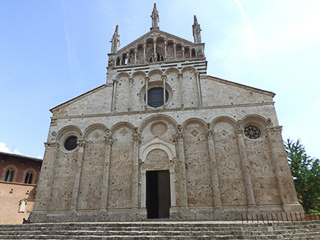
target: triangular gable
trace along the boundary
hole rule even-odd
[[[104,84],[87,92],[80,95],[65,102],[56,106],[51,109],[50,108],[50,112],[56,111],[57,110],[62,107],[72,103],[85,97],[107,86],[108,85]]]
[[[227,80],[211,76],[207,75],[209,76],[204,76],[211,80],[213,80],[221,83],[230,85],[242,88],[248,90],[253,91],[258,93],[263,94],[274,97],[276,95],[273,92],[260,89],[245,85],[234,82]]]

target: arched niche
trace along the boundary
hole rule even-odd
[[[167,153],[169,160],[172,161],[176,156],[176,151],[175,144],[174,144],[171,142],[165,140],[158,137],[154,137],[154,138],[146,142],[140,146],[139,151],[139,155],[142,161],[142,162],[146,162],[147,155],[152,151],[158,149],[162,150]]]
[[[100,123],[95,123],[97,124],[93,124],[87,127],[84,132],[84,139],[87,140],[89,135],[94,131],[96,130],[105,131],[108,129],[105,125]]]

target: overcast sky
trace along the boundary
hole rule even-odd
[[[48,0],[44,1],[28,0],[0,0],[0,151],[12,152],[34,157],[42,157],[50,123],[50,109],[68,100],[105,83],[106,75],[107,55],[110,51],[110,40],[118,23],[122,48],[150,30],[151,24],[151,14],[154,1],[140,0],[131,1],[97,0]],[[193,41],[192,31],[193,15],[196,15],[202,29],[202,41],[206,43],[205,52],[208,63],[208,74],[214,76],[276,93],[274,100],[280,125],[283,125],[283,138],[300,139],[305,146],[308,154],[320,158],[320,92],[320,1],[316,0],[166,0],[156,1],[160,17],[160,29],[188,40]]]

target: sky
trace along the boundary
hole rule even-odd
[[[301,140],[309,156],[320,158],[320,90],[320,1],[316,0],[162,0],[155,1],[139,0],[132,1],[126,0],[48,0],[44,1],[32,0],[0,0],[0,151],[11,152],[28,156],[42,158],[49,128],[51,114],[49,109],[105,83],[108,57],[111,47],[110,41],[116,25],[119,25],[121,47],[125,46],[150,30],[153,3],[156,2],[160,17],[159,29],[193,42],[192,29],[193,15],[196,15],[202,30],[202,40],[205,44],[205,53],[208,64],[207,74],[209,75],[276,93],[274,100],[279,122],[283,129],[283,139]]]

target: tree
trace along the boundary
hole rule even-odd
[[[320,211],[320,160],[308,156],[304,147],[300,142],[300,139],[294,142],[288,138],[286,143],[285,141],[285,147],[293,179],[299,202],[301,203],[303,207],[306,212],[315,211]]]

